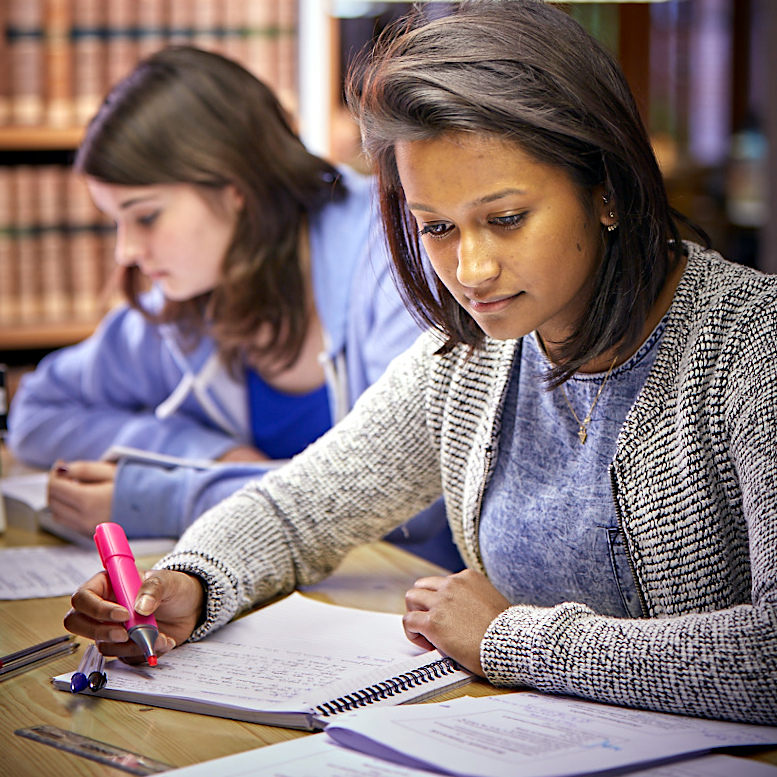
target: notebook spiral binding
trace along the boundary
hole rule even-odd
[[[368,687],[329,701],[314,708],[321,717],[328,717],[343,712],[347,712],[402,693],[409,689],[460,670],[460,666],[451,658],[445,657],[417,669],[402,674]]]

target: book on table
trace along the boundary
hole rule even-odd
[[[130,666],[116,660],[107,663],[107,684],[96,696],[264,724],[319,731],[340,713],[362,708],[418,702],[468,682],[473,676],[437,651],[424,652],[408,641],[402,628],[400,615],[353,609],[323,603],[297,593],[233,621],[199,642],[187,643],[160,657],[158,667]],[[56,688],[69,692],[71,673],[52,678]]]

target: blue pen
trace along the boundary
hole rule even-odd
[[[97,663],[93,670],[88,674],[88,686],[91,692],[95,693],[105,686],[107,683],[107,676],[104,671],[105,663],[105,657],[97,651]]]
[[[95,667],[98,663],[98,659],[103,658],[93,643],[86,650],[77,670],[71,677],[70,689],[72,693],[79,693],[87,688],[89,684],[89,676],[95,669]]]

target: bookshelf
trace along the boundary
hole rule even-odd
[[[186,44],[217,51],[238,61],[275,89],[283,103],[296,116],[298,107],[297,70],[298,0],[0,0],[0,361],[13,362],[84,339],[119,296],[110,286],[113,275],[113,228],[93,206],[83,185],[70,172],[70,164],[87,122],[112,84],[129,72],[139,59],[170,44]]]

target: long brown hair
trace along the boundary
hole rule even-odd
[[[446,339],[443,352],[462,342],[475,348],[484,338],[483,332],[436,277],[430,283],[414,220],[407,208],[396,167],[395,144],[399,141],[427,140],[452,132],[484,133],[514,142],[538,161],[564,169],[583,192],[601,184],[617,215],[618,229],[602,232],[604,249],[588,308],[571,336],[560,346],[560,363],[549,375],[550,386],[560,384],[587,362],[618,345],[624,353],[637,342],[650,311],[676,260],[674,250],[682,251],[676,220],[687,221],[669,206],[663,180],[634,99],[618,63],[570,15],[539,0],[464,0],[452,14],[429,22],[420,11],[383,33],[370,57],[352,69],[347,88],[349,104],[359,120],[365,149],[377,165],[381,206],[397,275],[405,298],[420,319],[440,330]]]
[[[158,314],[142,308],[143,279],[137,268],[126,269],[121,283],[130,303],[157,322],[175,322],[195,341],[206,331],[214,336],[224,361],[236,370],[249,352],[268,357],[281,368],[294,363],[304,341],[309,315],[299,253],[299,234],[307,214],[344,195],[344,186],[335,167],[308,152],[292,128],[288,116],[271,90],[240,65],[217,54],[185,46],[166,48],[146,59],[112,89],[89,126],[75,159],[75,171],[110,184],[138,186],[183,182],[201,187],[204,193],[232,183],[246,200],[223,264],[220,284],[206,295],[183,302],[166,301]],[[256,332],[263,325],[271,334],[261,348],[256,348]]]

